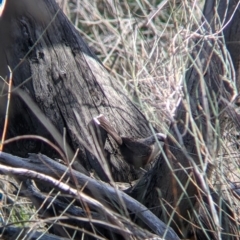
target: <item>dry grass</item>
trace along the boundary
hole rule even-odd
[[[158,130],[165,132],[168,128],[170,120],[173,116],[178,101],[182,95],[181,87],[186,69],[188,59],[190,51],[189,44],[193,34],[192,29],[197,29],[199,26],[199,22],[204,1],[148,1],[144,0],[134,1],[102,1],[98,0],[90,1],[86,0],[78,1],[67,1],[62,0],[64,4],[64,10],[81,34],[92,50],[99,58],[103,63],[106,68],[119,83],[123,85],[131,98],[139,107]],[[215,162],[217,167],[214,174],[211,184],[217,189],[221,188],[227,197],[239,213],[238,203],[229,191],[229,180],[239,183],[240,179],[239,168],[240,164],[239,159],[239,139],[234,125],[230,122],[225,129],[222,143],[222,147]]]
[[[163,131],[168,128],[169,120],[173,117],[177,102],[181,98],[182,94],[181,87],[186,69],[188,58],[191,51],[189,48],[189,42],[193,34],[192,29],[197,29],[199,22],[204,1],[147,1],[143,0],[135,1],[107,1],[95,0],[90,2],[86,0],[78,1],[59,0],[64,6],[63,10],[67,14],[89,46],[102,62],[107,69],[119,83],[123,85],[131,98],[142,110],[151,122],[159,129]],[[221,153],[223,157],[222,162],[226,162],[225,158],[233,159],[238,166],[237,159],[239,155],[238,138],[237,132],[233,125],[229,122],[224,133],[224,140],[223,145],[226,146]]]
[[[64,11],[71,20],[92,50],[98,57],[116,81],[123,86],[131,98],[139,107],[156,128],[160,131],[166,132],[170,121],[173,116],[177,104],[182,95],[181,86],[186,68],[190,50],[188,44],[192,34],[191,30],[198,27],[203,1],[178,1],[171,0],[167,1],[133,0],[109,0],[105,1],[99,0],[58,0],[62,5]],[[238,203],[229,191],[228,179],[236,182],[240,182],[239,165],[240,167],[239,154],[240,156],[238,135],[234,125],[230,124],[225,129],[222,147],[217,160],[218,165],[211,183],[216,188],[220,188],[224,190],[226,196],[238,212]]]
[[[114,78],[122,84],[133,101],[138,105],[153,124],[162,130],[168,127],[166,124],[173,113],[181,93],[180,85],[184,74],[187,57],[189,50],[187,46],[189,36],[192,25],[197,24],[200,15],[199,2],[193,8],[192,4],[182,1],[152,1],[89,1],[69,1],[69,5],[65,4],[64,12],[65,11],[90,47],[97,55]]]

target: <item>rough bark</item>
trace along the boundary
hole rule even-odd
[[[67,151],[64,161],[71,160],[76,149],[80,149],[76,161],[81,165],[76,165],[80,171],[86,173],[93,168],[102,180],[108,181],[113,177],[115,181],[132,180],[136,178],[136,172],[113,152],[114,144],[110,140],[106,156],[107,164],[95,147],[94,140],[90,135],[88,125],[92,118],[102,113],[109,119],[113,126],[122,136],[145,137],[152,134],[145,118],[131,102],[117,83],[108,74],[96,57],[89,49],[70,23],[52,0],[24,0],[20,2],[13,0],[9,0],[6,6],[6,10],[0,21],[0,76],[9,76],[8,65],[13,70],[13,89],[9,119],[8,138],[25,134],[34,134],[46,137],[57,144],[63,151]],[[224,43],[218,39],[203,37],[204,33],[200,32],[194,38],[196,45],[192,52],[192,58],[191,65],[186,73],[185,96],[177,110],[176,117],[171,125],[168,137],[165,144],[163,153],[152,170],[147,173],[129,193],[153,211],[162,220],[167,223],[171,219],[171,225],[185,237],[185,231],[189,232],[190,227],[187,222],[182,220],[180,215],[191,221],[194,216],[193,211],[201,208],[196,196],[200,197],[210,204],[210,213],[214,214],[209,201],[210,191],[206,185],[206,177],[211,177],[211,171],[219,146],[219,139],[223,123],[221,113],[227,102],[231,101],[234,94],[234,75],[232,69],[226,69],[223,60],[227,62],[231,61],[224,48]],[[52,158],[60,156],[52,148],[40,141],[23,139],[14,143],[4,146],[4,150],[19,156],[25,156],[30,152],[41,152]],[[1,97],[0,114],[1,127],[3,125],[7,95],[7,87],[3,82],[1,87],[5,88],[4,93]],[[205,11],[208,22],[212,20],[214,2],[206,0]],[[237,24],[229,24],[225,34],[225,40],[230,39],[234,41],[235,37],[232,33],[231,28],[237,28]],[[214,21],[210,25],[204,24],[205,31],[210,34],[218,29],[213,25]],[[238,56],[233,56],[235,70],[238,74]],[[218,232],[217,222],[213,221],[212,228]],[[212,193],[212,199],[217,202],[218,196]],[[221,52],[222,59],[216,54],[215,49]],[[229,13],[233,12],[234,4],[229,7]],[[235,51],[228,45],[230,53]],[[88,188],[92,187],[89,178]],[[114,192],[112,197],[119,196]]]
[[[106,164],[101,156],[95,157],[97,153],[94,149],[94,144],[87,127],[92,118],[102,113],[109,119],[113,126],[122,136],[137,137],[145,137],[152,134],[146,120],[139,110],[133,105],[117,82],[112,79],[93,53],[89,49],[83,41],[72,24],[67,19],[54,1],[48,1],[26,0],[20,1],[9,0],[0,22],[1,35],[0,50],[1,57],[0,64],[0,76],[9,76],[8,65],[13,70],[13,87],[7,138],[27,134],[34,134],[43,136],[55,142],[64,150],[64,137],[69,147],[67,156],[71,160],[75,151],[79,148],[78,160],[88,171],[94,169],[100,178],[107,182],[110,178],[107,169],[108,167],[115,181],[131,180],[136,179],[136,171],[120,159],[118,155],[114,153],[114,142],[110,142]],[[24,157],[29,152],[42,152],[51,157],[60,157],[54,151],[41,141],[31,140],[20,140],[4,147],[5,151]],[[5,93],[1,98],[1,127],[3,124],[7,98]],[[64,136],[64,127],[67,131]],[[4,85],[6,91],[8,86]]]

